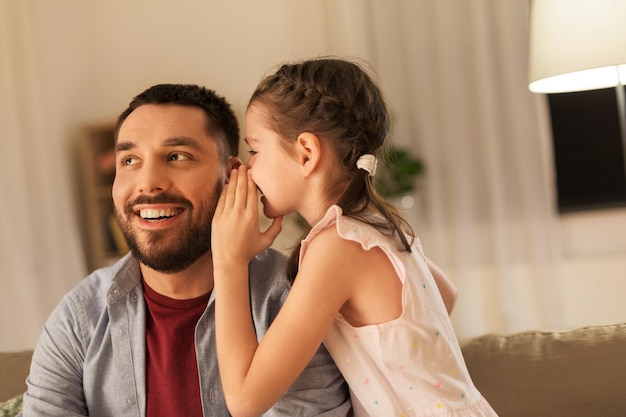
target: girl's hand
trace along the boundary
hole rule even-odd
[[[247,264],[254,256],[271,245],[282,229],[282,216],[275,218],[269,228],[265,232],[260,231],[259,222],[257,188],[251,177],[249,170],[244,164],[237,169],[232,169],[229,182],[224,188],[219,198],[212,222],[212,234],[211,238],[213,262],[215,266]]]

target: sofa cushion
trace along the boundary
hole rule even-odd
[[[597,416],[624,416],[626,412],[626,328],[624,324],[594,326],[559,332],[531,331],[508,335],[487,335],[463,342],[462,349],[469,371],[476,386],[501,417],[556,416],[580,417]]]
[[[18,394],[23,394],[26,390],[26,385],[25,381],[29,373],[32,351],[21,351],[19,352],[0,352],[0,401],[5,401]]]

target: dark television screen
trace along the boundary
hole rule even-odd
[[[563,212],[604,208],[626,205],[626,177],[624,151],[620,131],[619,114],[617,102],[617,92],[615,88],[548,95],[551,116],[559,211]]]

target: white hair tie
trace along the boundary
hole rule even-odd
[[[377,164],[378,162],[375,156],[371,154],[365,154],[361,156],[357,161],[356,165],[358,169],[362,169],[368,172],[370,176],[374,176],[376,172]]]

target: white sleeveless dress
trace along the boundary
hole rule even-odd
[[[400,251],[393,242],[370,225],[344,216],[339,206],[332,206],[321,221],[316,224],[303,242],[300,253],[300,262],[306,255],[307,247],[319,232],[333,226],[342,238],[360,243],[365,250],[379,247],[387,254],[403,285],[402,301],[403,309],[400,318],[381,324],[353,328],[340,314],[335,320],[325,339],[324,343],[350,387],[355,417],[447,416],[451,417],[470,416],[497,416],[495,412],[474,386],[471,380],[445,306],[425,259],[419,240],[415,239],[411,253]]]

